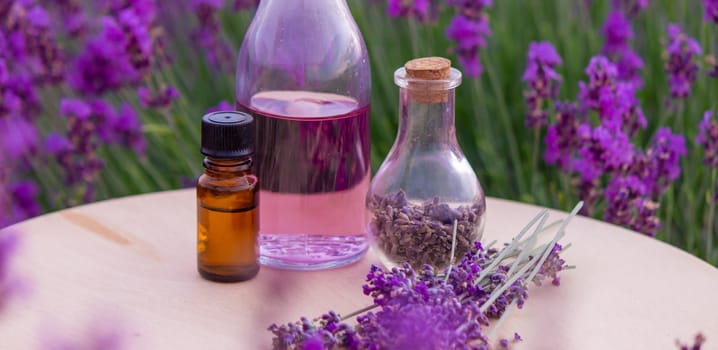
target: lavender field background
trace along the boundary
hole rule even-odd
[[[430,55],[447,56],[464,74],[464,81],[457,91],[457,137],[488,195],[568,210],[579,200],[587,202],[585,214],[621,225],[668,242],[715,265],[718,261],[715,206],[718,159],[718,69],[714,56],[718,51],[718,2],[706,0],[671,1],[667,0],[510,0],[388,1],[348,0],[349,5],[368,45],[373,73],[372,120],[372,163],[375,171],[393,143],[397,125],[398,88],[393,84],[393,71],[411,58]],[[199,147],[199,119],[210,108],[233,108],[235,55],[256,7],[256,1],[189,0],[175,1],[127,0],[0,1],[0,208],[0,227],[41,214],[97,200],[191,186],[202,168]],[[0,278],[4,267],[2,253],[15,243],[0,240]]]

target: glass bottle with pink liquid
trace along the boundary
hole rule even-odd
[[[283,268],[308,270],[335,267],[351,263],[361,258],[367,250],[365,199],[370,180],[369,110],[370,90],[370,67],[364,42],[345,0],[262,0],[244,39],[238,58],[236,82],[236,101],[238,110],[250,113],[255,117],[257,136],[256,140],[255,169],[260,185],[260,261],[263,265]]]

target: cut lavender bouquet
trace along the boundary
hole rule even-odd
[[[559,272],[570,268],[559,254],[569,247],[559,244],[568,224],[581,207],[580,202],[564,220],[547,225],[548,212],[544,209],[535,217],[508,243],[499,248],[494,248],[495,242],[484,245],[478,241],[458,263],[454,262],[445,269],[437,270],[428,264],[416,270],[408,263],[388,270],[372,265],[362,292],[373,299],[372,305],[344,316],[331,311],[313,320],[302,317],[298,322],[281,325],[272,324],[269,329],[273,334],[273,349],[489,349],[493,335],[513,306],[522,307],[528,296],[528,286],[532,283],[539,286],[549,280],[557,287],[560,283]],[[559,228],[548,243],[537,245],[539,234],[560,224]],[[517,333],[510,339],[499,339],[498,344],[503,347],[521,339]],[[457,220],[453,227],[452,258],[456,252],[457,238]],[[489,318],[498,318],[489,331]],[[346,322],[356,316],[356,325]]]

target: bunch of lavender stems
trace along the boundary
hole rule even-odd
[[[392,334],[407,327],[383,329],[380,318],[384,310],[390,312],[387,317],[395,317],[390,313],[400,311],[405,307],[411,309],[413,297],[424,295],[428,299],[436,296],[427,291],[416,294],[416,285],[422,284],[426,287],[446,290],[462,314],[473,315],[471,310],[476,310],[474,322],[463,323],[450,335],[457,338],[440,344],[453,348],[488,349],[488,340],[504,321],[509,309],[516,305],[521,308],[526,297],[522,294],[531,282],[539,286],[545,278],[553,278],[553,284],[558,285],[558,271],[573,268],[558,257],[558,253],[567,249],[570,245],[562,247],[557,243],[565,234],[566,227],[583,206],[580,201],[566,218],[547,225],[548,211],[544,209],[525,225],[518,235],[500,249],[494,249],[495,240],[484,247],[480,244],[457,264],[454,254],[456,241],[456,221],[453,230],[451,265],[441,272],[433,274],[430,266],[425,266],[424,271],[415,273],[408,263],[387,273],[374,265],[368,277],[364,293],[374,297],[374,304],[341,317],[332,311],[311,322],[305,317],[298,322],[279,326],[273,324],[269,329],[276,336],[273,340],[274,349],[306,349],[310,348],[343,349],[363,349],[408,348],[406,344],[392,344],[391,335],[387,344],[387,334]],[[478,262],[476,277],[471,280],[472,286],[488,293],[468,292],[469,288],[454,293],[454,288],[449,281],[453,270],[467,267],[466,262]],[[537,245],[540,235],[556,226],[560,226],[548,243]],[[488,326],[488,317],[498,318],[491,332],[484,336],[480,326]],[[359,324],[353,327],[343,322],[368,312],[369,314],[357,318]],[[509,305],[490,310],[500,298]],[[424,304],[431,307],[433,311],[446,305]],[[376,315],[368,311],[379,307],[383,308]],[[378,282],[377,272],[387,279]],[[501,284],[496,282],[497,273],[502,276]],[[547,261],[553,252],[553,264]],[[436,344],[418,348],[435,348]],[[365,330],[368,318],[370,330]],[[393,289],[398,278],[398,289]],[[394,320],[405,324],[407,320]],[[504,344],[509,341],[504,339],[500,342]],[[482,257],[490,257],[485,262]],[[379,285],[385,282],[390,285]],[[398,304],[392,302],[398,300]]]

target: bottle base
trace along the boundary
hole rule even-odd
[[[353,263],[359,260],[366,254],[368,247],[366,236],[360,235],[321,235],[299,234],[278,234],[274,235],[260,235],[260,264],[265,266],[283,269],[300,270],[316,270],[339,267]]]
[[[260,266],[255,266],[211,266],[199,267],[198,271],[201,277],[207,280],[226,283],[246,281],[255,277],[258,273]]]

